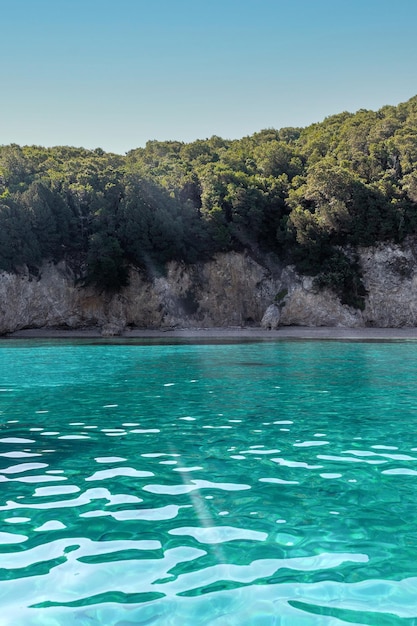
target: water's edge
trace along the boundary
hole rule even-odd
[[[330,340],[375,340],[379,341],[400,340],[417,340],[417,327],[389,328],[370,327],[360,328],[285,326],[275,330],[266,330],[259,327],[234,327],[200,328],[141,329],[128,329],[115,338],[120,340],[137,339],[181,339],[194,341],[232,339],[238,341],[255,340],[305,339]],[[43,338],[47,339],[102,338],[101,328],[97,327],[74,329],[45,328],[27,328],[6,335],[0,336],[0,340],[15,338]]]

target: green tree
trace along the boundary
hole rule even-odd
[[[101,233],[97,232],[90,237],[87,260],[88,264],[87,284],[93,284],[100,289],[106,291],[117,291],[128,284],[128,270],[123,251],[121,246],[117,238],[107,233]]]

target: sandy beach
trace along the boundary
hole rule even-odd
[[[391,328],[353,328],[285,326],[275,330],[266,330],[260,327],[233,327],[199,328],[149,329],[127,329],[115,339],[175,340],[215,341],[230,340],[236,341],[243,340],[282,340],[286,339],[315,340],[344,340],[348,341],[361,340],[369,341],[406,340],[417,340],[417,327]],[[113,337],[102,337],[101,329],[97,328],[75,329],[56,329],[46,328],[24,329],[5,335],[1,339],[37,338],[62,339],[113,339]]]

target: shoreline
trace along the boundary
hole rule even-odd
[[[274,330],[267,330],[260,327],[235,327],[198,328],[148,329],[128,329],[119,335],[103,335],[100,328],[68,329],[37,328],[20,330],[1,336],[0,339],[93,339],[112,340],[146,339],[167,340],[207,340],[211,341],[220,340],[274,340],[287,339],[330,340],[417,340],[417,327],[389,328],[353,328],[284,326]]]

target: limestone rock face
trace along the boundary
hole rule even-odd
[[[277,283],[269,271],[244,254],[230,253],[217,256],[213,261],[188,267],[175,261],[167,264],[166,274],[149,281],[137,270],[131,269],[129,285],[119,293],[113,296],[98,293],[91,288],[77,286],[72,275],[63,265],[45,264],[36,279],[27,273],[20,274],[0,273],[0,335],[24,328],[60,327],[65,328],[101,327],[103,336],[120,335],[127,326],[143,328],[204,327],[259,324],[264,311],[274,298]]]
[[[73,281],[62,266],[47,264],[42,269],[41,275],[35,279],[27,273],[18,275],[5,273],[0,273],[0,333],[12,332],[17,329],[28,327],[57,326],[67,326],[76,327],[82,324],[81,314],[79,304],[79,295]]]
[[[368,292],[365,309],[363,315],[366,326],[389,327],[417,326],[417,239],[408,238],[403,244],[386,244],[361,250],[360,259],[364,275],[364,284]]]
[[[165,274],[149,281],[137,270],[131,269],[129,285],[116,295],[98,293],[95,289],[79,287],[69,269],[63,264],[45,264],[36,278],[25,272],[18,274],[0,273],[0,335],[24,328],[69,328],[100,327],[104,336],[121,335],[126,327],[152,328],[236,326],[259,325],[269,328],[286,325],[356,327],[367,326],[388,327],[417,326],[417,239],[410,238],[402,244],[383,244],[359,251],[364,283],[368,293],[365,299],[366,307],[362,311],[343,305],[332,291],[316,289],[312,278],[300,275],[291,266],[280,267],[270,264],[261,265],[246,254],[230,253],[218,255],[210,262],[189,266],[176,262],[167,263]]]
[[[286,325],[344,327],[359,327],[364,325],[361,311],[342,304],[337,296],[328,290],[318,290],[314,286],[312,277],[300,276],[291,268],[286,268],[283,273],[285,282],[288,284],[289,292],[285,300],[285,304],[281,314],[281,324]]]
[[[126,324],[138,327],[154,328],[231,326],[253,324],[259,324],[265,309],[272,301],[276,291],[276,282],[269,271],[244,254],[230,253],[218,255],[214,260],[207,263],[190,266],[175,262],[167,264],[165,276],[155,278],[152,283],[147,282],[139,272],[132,270],[129,285],[119,297],[124,303],[124,312]]]

